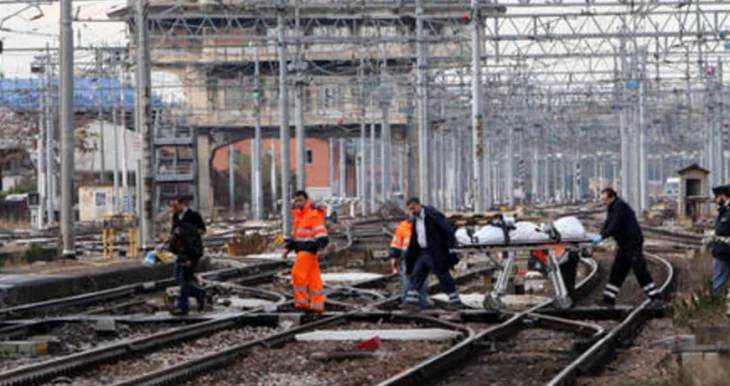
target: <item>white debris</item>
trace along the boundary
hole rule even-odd
[[[376,330],[318,330],[311,332],[295,335],[296,341],[362,341],[378,337],[382,340],[389,340],[408,341],[415,340],[444,341],[453,339],[460,336],[460,332],[450,330],[434,328],[426,328],[422,329],[398,329]]]

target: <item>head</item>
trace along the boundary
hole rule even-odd
[[[406,204],[408,212],[414,217],[417,217],[421,215],[422,207],[422,205],[420,201],[417,197],[413,197],[408,200]]]
[[[307,203],[309,199],[308,195],[305,191],[301,190],[295,193],[295,195],[294,208],[300,210],[305,208]]]
[[[713,192],[715,195],[715,202],[716,202],[718,206],[723,206],[727,203],[730,198],[730,187],[722,186],[720,187],[713,188]]]
[[[182,212],[188,208],[188,203],[186,199],[184,197],[180,196],[176,196],[176,197],[170,200],[169,203],[170,207],[175,214]]]
[[[617,194],[615,190],[611,188],[604,188],[601,192],[600,196],[601,202],[602,202],[604,206],[608,206],[612,204],[617,198]]]

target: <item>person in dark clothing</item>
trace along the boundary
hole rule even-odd
[[[171,239],[168,243],[170,250],[178,256],[175,265],[175,278],[180,286],[180,294],[177,309],[172,311],[172,315],[186,315],[189,311],[189,295],[196,297],[199,313],[205,309],[206,295],[205,291],[197,286],[194,275],[197,264],[203,255],[202,242],[202,237],[206,232],[205,224],[200,214],[189,208],[186,200],[180,196],[170,200],[170,206],[173,212]]]
[[[715,223],[715,229],[712,249],[713,263],[712,273],[713,292],[718,295],[725,289],[730,279],[730,208],[727,207],[730,205],[730,185],[713,187],[713,192],[715,196],[715,201],[718,206],[718,214]]]
[[[612,188],[604,188],[601,193],[601,199],[608,211],[607,218],[602,228],[599,236],[595,236],[593,240],[595,244],[606,238],[613,237],[617,244],[617,252],[611,270],[608,283],[604,291],[603,301],[599,302],[600,306],[613,306],[619,291],[630,270],[633,269],[637,279],[643,290],[653,302],[653,306],[661,306],[661,300],[660,293],[653,280],[648,270],[642,252],[644,238],[635,214],[631,207],[619,197]]]
[[[406,254],[406,274],[411,275],[411,280],[404,304],[404,308],[414,310],[420,309],[419,300],[419,290],[426,281],[431,270],[438,278],[441,289],[449,296],[449,309],[455,309],[460,308],[462,304],[456,289],[455,283],[449,271],[452,267],[458,263],[458,258],[452,251],[456,244],[454,231],[447,221],[444,215],[434,208],[429,206],[422,206],[418,198],[410,198],[407,203],[408,210],[412,217],[410,220],[413,225],[411,238]]]

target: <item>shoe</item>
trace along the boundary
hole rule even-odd
[[[197,310],[199,313],[204,311],[205,309],[206,304],[207,300],[207,296],[204,292],[203,294],[197,297],[196,296],[197,304]]]
[[[646,307],[647,310],[663,310],[664,308],[664,301],[661,299],[652,299],[651,301]]]
[[[189,311],[187,310],[176,309],[170,312],[170,314],[174,316],[187,316],[189,313]]]
[[[596,308],[597,307],[613,309],[615,307],[615,303],[606,301],[607,300],[600,300],[595,303]]]

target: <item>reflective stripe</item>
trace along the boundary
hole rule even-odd
[[[322,290],[318,290],[320,291],[316,291],[310,292],[311,297],[312,296],[319,295],[323,295],[324,293],[324,291]]]
[[[648,295],[652,297],[655,296],[659,295],[660,293],[660,291],[656,289],[653,290],[648,292]]]
[[[324,309],[324,304],[320,303],[313,303],[312,305],[311,303],[309,307],[312,309]]]
[[[611,284],[607,284],[606,286],[606,290],[614,292],[619,292],[620,288],[616,286]]]
[[[293,287],[293,291],[298,292],[307,292],[307,287]]]
[[[291,233],[295,234],[299,233],[310,234],[315,233],[315,230],[313,229],[296,229]]]
[[[648,291],[656,286],[655,285],[653,282],[649,284],[644,287],[643,288],[644,291]]]
[[[321,226],[317,226],[312,229],[313,232],[316,231],[323,229],[326,230],[326,227],[323,225],[319,225]]]
[[[616,298],[616,294],[613,293],[609,291],[604,291],[604,296],[606,296],[612,298]]]
[[[321,234],[316,236],[315,239],[328,238],[328,234],[324,233],[326,234]]]
[[[307,304],[308,302],[308,300],[307,299],[304,299],[300,300],[295,300],[295,303],[300,304]]]

